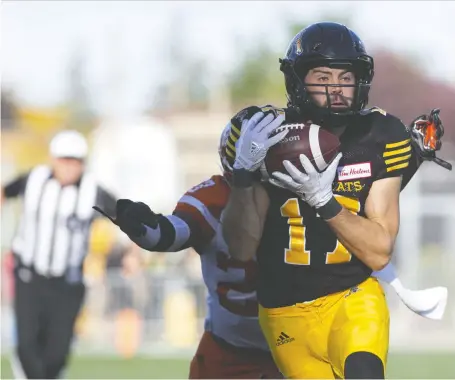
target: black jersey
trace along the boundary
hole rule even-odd
[[[290,191],[267,185],[266,187],[270,197],[270,204],[263,234],[257,254],[259,269],[258,298],[263,307],[279,307],[307,301],[347,289],[362,282],[370,276],[372,271],[345,248],[339,241],[326,222],[318,216],[315,210]],[[352,212],[365,217],[365,203],[373,182],[388,177],[402,176],[410,165],[412,157],[411,138],[410,133],[399,119],[377,108],[365,111],[352,122],[340,138],[342,156],[333,185],[333,192],[339,203]]]

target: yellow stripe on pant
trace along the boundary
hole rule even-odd
[[[354,352],[365,351],[377,355],[383,362],[385,368],[386,364],[389,340],[389,311],[383,290],[376,278],[369,278],[356,287],[312,301],[285,307],[271,309],[260,307],[259,312],[260,324],[276,362],[280,370],[286,378],[322,378],[326,379],[335,378],[344,378],[344,364],[347,357]]]

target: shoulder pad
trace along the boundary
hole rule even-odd
[[[188,190],[185,194],[186,196],[190,196],[197,199],[206,206],[210,207],[214,205],[220,206],[222,205],[224,206],[227,201],[230,192],[230,188],[223,176],[219,175],[213,175],[209,180],[204,181]]]
[[[201,215],[208,221],[210,225],[215,226],[219,220],[224,209],[228,201],[230,190],[229,186],[222,176],[216,175],[187,191],[179,200],[173,213],[184,213],[190,215],[195,221],[199,220]]]
[[[188,194],[197,193],[204,189],[215,187],[220,183],[219,179],[220,175],[215,175],[210,178],[206,180],[205,180],[189,189],[186,193]]]
[[[406,125],[397,117],[389,113],[383,116],[379,113],[376,113],[380,117],[376,117],[371,121],[373,128],[373,133],[376,137],[379,143],[386,143],[390,147],[404,142],[409,143],[411,139],[410,131]]]

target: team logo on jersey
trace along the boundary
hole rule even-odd
[[[352,179],[372,177],[371,162],[365,162],[363,163],[355,164],[342,166],[337,168],[338,176],[338,180],[341,181],[352,180]]]
[[[283,332],[281,332],[276,342],[276,346],[280,346],[284,344],[293,342],[296,339],[289,336]]]
[[[333,191],[339,193],[339,192],[343,192],[354,193],[361,192],[365,186],[365,184],[362,184],[360,180],[356,180],[358,181],[350,181],[334,182],[333,185]]]

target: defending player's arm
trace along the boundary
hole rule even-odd
[[[247,261],[254,257],[261,238],[266,215],[269,205],[268,195],[263,187],[254,180],[254,175],[264,160],[268,149],[286,136],[287,131],[282,132],[273,137],[269,138],[270,134],[284,122],[284,115],[273,112],[264,114],[259,107],[251,107],[238,113],[231,121],[232,125],[233,141],[235,146],[231,143],[230,147],[235,155],[231,194],[222,219],[223,234],[232,257],[239,260]]]
[[[122,229],[129,237],[134,242],[142,248],[150,251],[171,252],[179,251],[191,247],[198,248],[208,243],[215,234],[220,213],[227,197],[227,185],[223,185],[221,177],[215,176],[210,179],[191,189],[179,200],[172,215],[163,215],[154,213],[146,204],[125,199],[118,200],[116,207],[116,219],[109,218]]]
[[[174,246],[176,251],[186,248],[189,236],[189,228],[187,224],[181,222],[178,218],[174,219],[172,215],[166,216],[154,213],[147,205],[142,202],[134,202],[128,199],[119,199],[116,204],[116,215],[115,219],[96,205],[94,208],[108,218],[115,224],[134,242],[142,248],[152,251],[170,251]]]
[[[149,220],[147,223],[145,219],[140,219],[144,228],[142,235],[128,235],[132,241],[142,248],[150,251],[163,252],[176,252],[191,247],[195,238],[199,234],[198,225],[195,223],[189,224],[183,219],[175,215],[166,215],[156,214],[150,210]],[[155,223],[149,223],[152,219]]]

